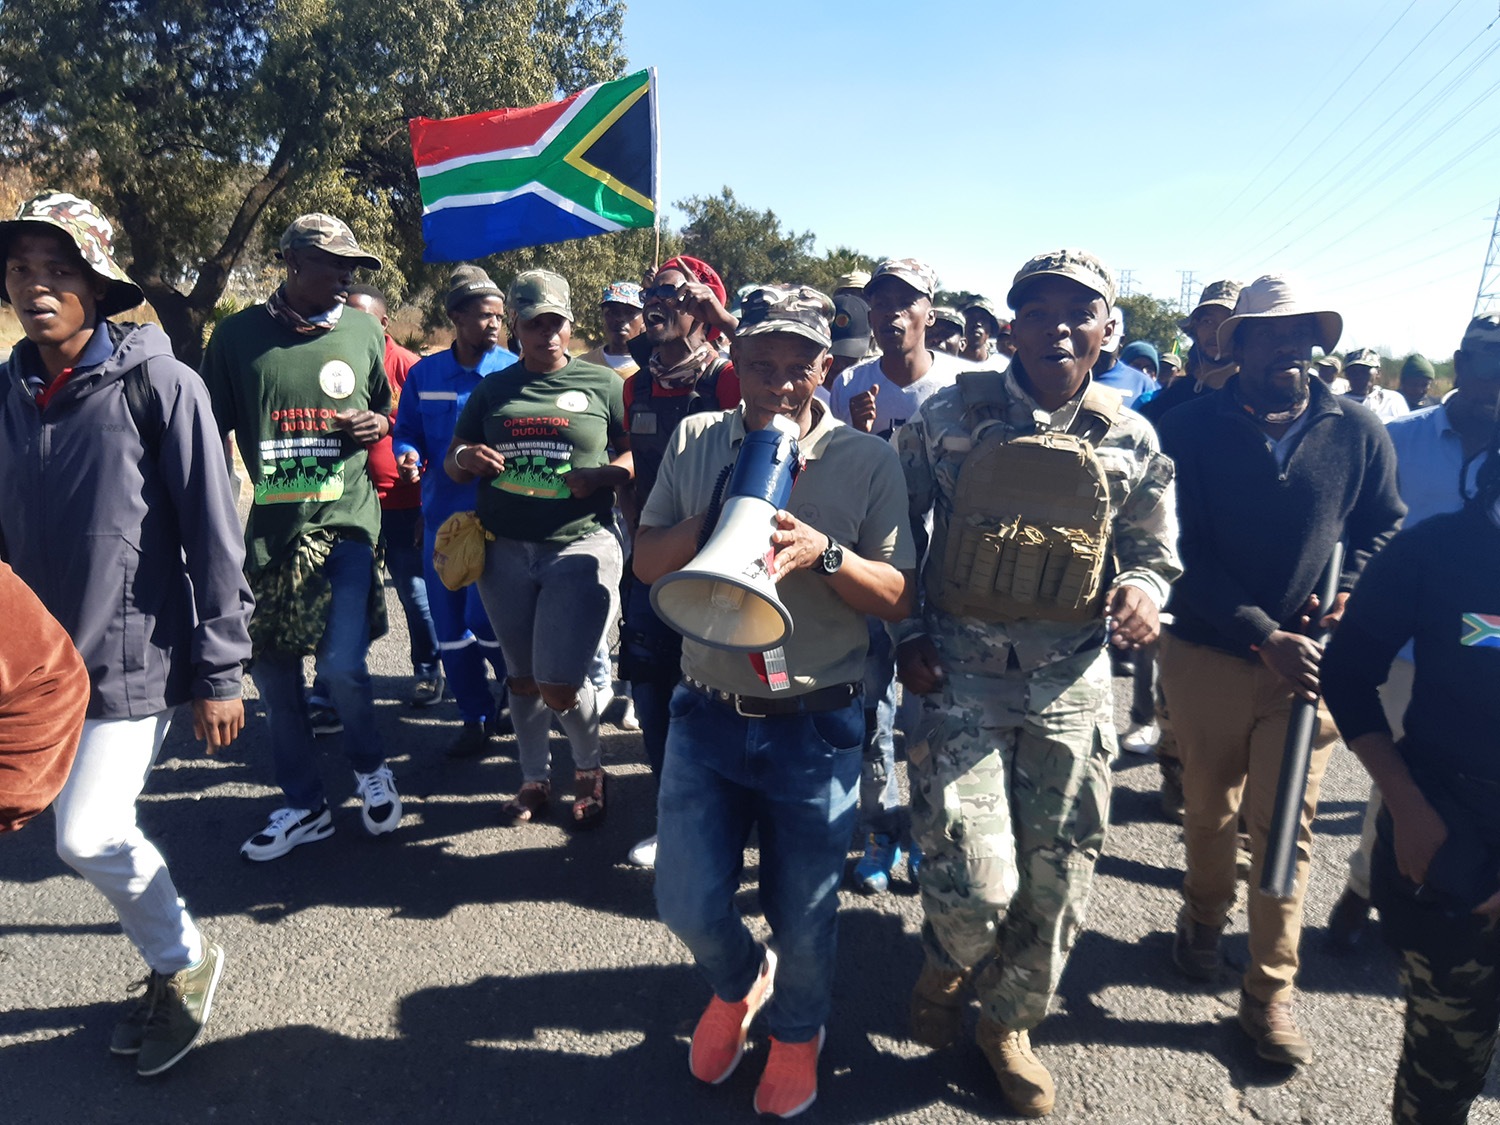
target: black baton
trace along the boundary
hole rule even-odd
[[[1295,897],[1297,847],[1313,742],[1317,724],[1317,701],[1298,697],[1292,704],[1260,887],[1261,893],[1284,899]],[[1317,586],[1318,609],[1310,626],[1312,638],[1321,645],[1326,644],[1331,631],[1319,628],[1316,623],[1333,608],[1337,595],[1344,554],[1342,543],[1337,543]]]

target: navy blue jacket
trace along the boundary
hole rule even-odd
[[[87,716],[97,719],[139,718],[197,698],[224,700],[241,696],[242,666],[250,657],[248,623],[254,604],[243,573],[243,536],[230,486],[224,448],[205,387],[195,371],[174,359],[166,335],[156,327],[104,323],[87,346],[74,373],[41,409],[25,381],[28,374],[46,379],[35,344],[22,340],[11,354],[0,391],[0,476],[8,487],[0,512],[0,533],[7,561],[68,632],[88,668],[92,690]],[[154,455],[138,429],[124,394],[124,374],[147,358],[163,426]]]

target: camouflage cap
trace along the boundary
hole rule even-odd
[[[1381,357],[1378,352],[1371,348],[1360,348],[1347,353],[1343,360],[1343,368],[1346,370],[1353,367],[1360,366],[1372,368],[1378,373],[1381,368]]]
[[[1479,348],[1489,348],[1500,347],[1500,314],[1491,313],[1472,318],[1466,329],[1460,345],[1462,350],[1469,351]]]
[[[871,279],[870,273],[862,270],[854,270],[839,276],[836,283],[836,290],[855,289],[862,292]]]
[[[899,259],[887,259],[879,263],[864,288],[866,299],[879,281],[886,277],[894,277],[908,284],[930,300],[936,295],[938,277],[931,266],[915,258]]]
[[[831,322],[835,312],[834,304],[828,296],[808,286],[761,285],[746,294],[741,303],[741,316],[735,339],[778,332],[797,335],[815,342],[826,349],[832,345]]]
[[[637,283],[626,281],[615,281],[604,286],[600,302],[601,306],[605,304],[616,303],[639,309],[643,308],[642,287]]]
[[[1404,362],[1400,374],[1402,378],[1414,375],[1430,379],[1435,378],[1435,371],[1430,361],[1420,354],[1415,353],[1408,356]]]
[[[349,227],[341,219],[324,213],[309,213],[294,219],[281,236],[277,256],[283,258],[287,250],[318,249],[337,257],[354,260],[359,268],[378,270],[382,268],[382,259],[362,250]]]
[[[961,333],[966,329],[966,323],[964,315],[956,309],[944,306],[933,308],[935,322],[945,322],[955,326]]]
[[[1006,299],[1011,309],[1017,309],[1025,288],[1043,277],[1061,277],[1077,282],[1099,295],[1111,306],[1115,304],[1116,288],[1112,272],[1095,256],[1081,249],[1064,248],[1035,256],[1026,262],[1016,274]]]
[[[987,299],[982,297],[971,301],[962,307],[961,313],[966,315],[971,311],[977,310],[989,315],[993,322],[992,333],[998,334],[1005,322],[994,304]]]
[[[1160,364],[1163,368],[1170,367],[1180,372],[1184,369],[1184,364],[1182,356],[1175,352],[1162,352],[1160,355]]]
[[[1197,312],[1206,306],[1218,306],[1232,311],[1237,301],[1242,285],[1237,281],[1225,279],[1212,282],[1205,287],[1197,303],[1189,315],[1177,321],[1179,329],[1186,331]]]
[[[1328,370],[1335,377],[1342,374],[1343,367],[1343,363],[1337,355],[1328,355],[1320,358],[1314,363],[1314,368],[1324,369]]]
[[[142,289],[131,281],[114,258],[112,225],[93,203],[68,193],[49,192],[20,204],[15,220],[0,223],[0,262],[4,259],[12,239],[29,227],[59,230],[76,249],[86,266],[109,284],[105,293],[96,306],[96,314],[101,319],[142,304],[145,298]],[[4,300],[4,288],[0,286],[0,300]]]
[[[506,299],[507,304],[517,320],[530,320],[545,313],[556,313],[571,322],[575,319],[571,307],[570,285],[563,277],[550,271],[537,269],[522,272],[511,282]]]

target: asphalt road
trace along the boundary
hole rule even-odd
[[[55,859],[50,813],[0,845],[0,1121],[11,1123],[525,1121],[549,1125],[745,1121],[766,1048],[759,1030],[738,1072],[720,1088],[701,1087],[686,1072],[686,1039],[709,993],[683,950],[654,916],[651,874],[622,864],[627,847],[650,830],[650,784],[636,735],[610,731],[605,760],[615,777],[608,823],[580,836],[554,822],[512,830],[496,827],[497,803],[520,783],[509,738],[482,762],[447,763],[441,752],[457,721],[451,702],[433,712],[411,711],[401,616],[391,596],[393,632],[371,651],[380,718],[407,812],[401,831],[377,840],[364,835],[338,736],[323,740],[325,774],[338,807],[335,836],[265,865],[240,861],[236,849],[276,805],[263,714],[255,702],[245,738],[220,758],[203,758],[183,724],[174,729],[142,804],[142,819],[204,929],[227,950],[227,968],[204,1043],[165,1077],[142,1081],[106,1045],[125,986],[144,971],[102,898]],[[1299,1016],[1319,1058],[1297,1074],[1259,1062],[1235,1023],[1236,973],[1205,989],[1177,976],[1168,958],[1183,856],[1178,831],[1156,817],[1156,769],[1150,758],[1118,760],[1111,834],[1098,873],[1088,929],[1076,947],[1053,1014],[1033,1039],[1058,1083],[1057,1123],[1372,1123],[1386,1121],[1401,1024],[1394,958],[1371,938],[1358,956],[1336,961],[1321,952],[1322,925],[1342,886],[1343,860],[1356,842],[1366,783],[1352,755],[1339,751],[1325,783],[1307,914]],[[997,1085],[973,1043],[933,1055],[904,1040],[907,994],[920,966],[920,904],[903,871],[890,894],[874,899],[844,893],[834,1014],[821,1067],[821,1097],[803,1121],[960,1123],[1005,1116]],[[1495,1075],[1472,1121],[1500,1122]],[[752,851],[740,903],[759,925]],[[1245,958],[1242,911],[1226,944],[1232,962]],[[571,768],[564,741],[553,739],[560,770]]]

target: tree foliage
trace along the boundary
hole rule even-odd
[[[1116,304],[1124,312],[1125,330],[1125,342],[1143,340],[1152,344],[1161,352],[1170,352],[1180,335],[1177,325],[1180,314],[1175,303],[1146,294],[1118,297]]]
[[[360,239],[392,262],[377,281],[398,297],[409,285],[439,282],[443,270],[420,265],[420,206],[405,124],[413,115],[439,117],[553,100],[565,92],[619,75],[622,0],[239,0],[34,0],[26,4],[0,4],[0,105],[9,111],[0,122],[0,157],[29,168],[50,185],[91,195],[116,219],[129,271],[147,293],[184,360],[197,360],[203,329],[235,272],[268,249],[285,222],[296,213],[324,209],[347,219]],[[38,43],[69,47],[38,51]]]

